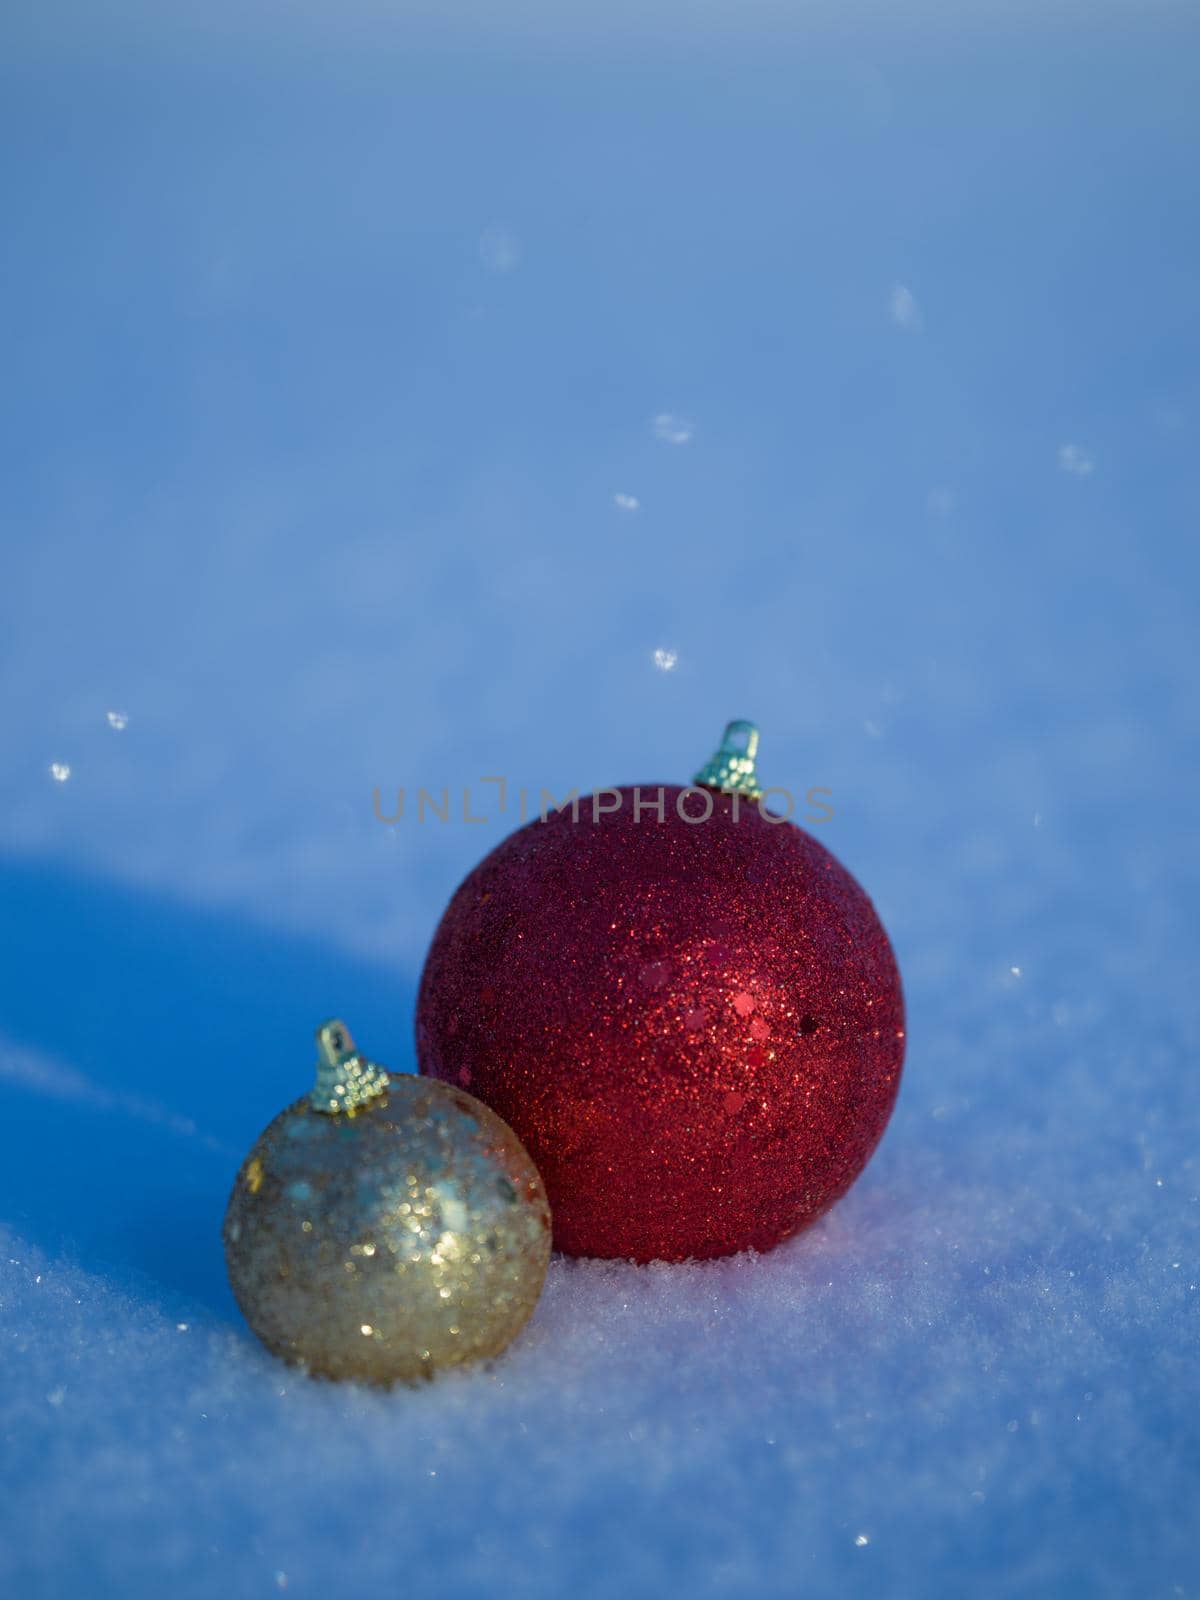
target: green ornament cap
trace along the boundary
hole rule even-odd
[[[758,799],[764,792],[758,780],[755,763],[759,739],[759,728],[748,720],[734,720],[727,724],[719,748],[693,779],[694,784],[726,793],[735,793]]]
[[[315,1083],[308,1099],[313,1110],[326,1114],[352,1114],[386,1092],[390,1080],[386,1071],[360,1054],[346,1025],[338,1019],[330,1019],[316,1030],[318,1056]]]

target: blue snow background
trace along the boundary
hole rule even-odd
[[[1198,1595],[1198,830],[1197,826],[1200,27],[1194,8],[1152,4],[879,7],[726,3],[420,5],[40,0],[0,23],[0,664],[0,1591],[11,1597],[431,1596],[1177,1597]],[[386,1064],[411,1069],[413,995],[426,945],[455,883],[514,823],[515,789],[686,780],[734,715],[758,720],[767,782],[830,788],[836,815],[816,832],[868,886],[895,940],[910,1003],[909,1065],[892,1128],[860,1184],[819,1226],[768,1256],[673,1268],[556,1262],[528,1332],[495,1366],[389,1395],[311,1384],[258,1349],[226,1289],[218,1228],[237,1162],[264,1123],[308,1084],[314,1024],[337,1012]],[[451,787],[455,821],[375,821],[372,789]],[[507,816],[482,775],[510,780]]]

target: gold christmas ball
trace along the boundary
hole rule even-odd
[[[550,1255],[550,1212],[539,1173],[512,1129],[495,1113],[459,1088],[426,1077],[388,1074],[358,1053],[343,1023],[331,1021],[318,1030],[318,1078],[313,1092],[284,1110],[264,1131],[239,1170],[229,1202],[223,1232],[230,1282],[247,1322],[270,1351],[318,1376],[384,1384],[430,1376],[439,1369],[499,1354],[525,1325],[540,1295]]]

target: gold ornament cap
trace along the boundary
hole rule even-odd
[[[330,1019],[316,1030],[318,1056],[315,1083],[309,1097],[312,1108],[322,1114],[352,1114],[386,1092],[390,1078],[385,1070],[359,1053],[346,1025],[338,1019]]]
[[[764,791],[759,783],[755,765],[760,732],[756,724],[747,720],[734,720],[727,723],[719,748],[693,779],[694,784],[726,793],[733,793],[759,799]]]

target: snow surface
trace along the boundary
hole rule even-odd
[[[48,5],[5,23],[0,163],[6,222],[0,871],[0,1593],[10,1597],[273,1596],[1186,1596],[1197,1595],[1198,1006],[1196,220],[1187,195],[1200,123],[1195,19],[1168,7],[960,13],[928,5],[901,25],[865,11],[623,5],[567,17],[463,7],[461,29],[372,7]],[[831,789],[835,816],[817,831],[871,891],[896,943],[910,1006],[910,1057],[894,1123],[863,1180],[820,1225],[767,1257],[651,1268],[557,1261],[528,1332],[495,1366],[388,1395],[313,1384],[269,1359],[244,1328],[225,1285],[218,1227],[236,1164],[259,1128],[308,1081],[315,1022],[336,1011],[380,1060],[410,1069],[412,1000],[424,949],[456,881],[516,820],[516,791],[688,777],[734,715],[758,720],[768,782]],[[452,790],[455,821],[416,820],[419,785]]]

